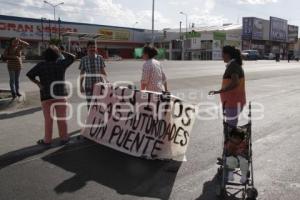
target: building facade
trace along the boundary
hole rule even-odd
[[[228,24],[228,25],[208,27],[194,28],[190,28],[187,33],[176,29],[171,29],[159,37],[162,39],[163,46],[167,51],[167,56],[171,60],[222,60],[222,47],[226,45],[234,46],[239,49],[241,49],[241,39],[242,25],[236,25]],[[156,41],[159,46],[160,41]]]
[[[186,33],[179,29],[165,29],[161,31],[154,31],[154,35],[151,30],[91,24],[49,20],[17,17],[0,15],[0,55],[8,45],[9,38],[18,37],[27,41],[31,44],[30,48],[26,49],[25,54],[28,59],[41,54],[51,39],[56,38],[61,40],[65,48],[70,50],[71,52],[85,54],[87,39],[83,37],[67,37],[65,33],[73,33],[76,35],[102,35],[96,41],[97,46],[100,54],[106,58],[117,55],[123,58],[133,58],[135,49],[143,47],[145,43],[154,43],[157,48],[164,49],[166,53],[165,58],[171,60],[222,60],[222,46],[230,45],[242,50],[258,50],[262,56],[267,53],[278,53],[285,55],[292,53],[295,54],[295,49],[298,39],[298,33],[299,29],[297,26],[289,25],[287,20],[272,17],[268,20],[252,17],[243,17],[243,25],[226,24],[222,26],[195,27],[189,28]]]
[[[69,38],[63,37],[64,33],[69,32],[91,34],[99,34],[104,35],[96,42],[100,53],[105,57],[117,55],[123,58],[133,58],[133,53],[135,48],[143,46],[146,40],[145,36],[146,30],[122,27],[108,26],[103,25],[79,23],[60,21],[55,21],[43,19],[38,19],[18,17],[0,15],[0,55],[8,45],[9,38],[18,37],[27,41],[30,43],[30,48],[26,49],[25,52],[26,56],[30,56],[41,55],[41,53],[51,39],[58,38],[63,41],[64,46],[74,52],[76,50],[84,51],[86,47],[87,39],[81,38]]]
[[[295,45],[298,40],[298,33],[299,29],[298,26],[289,25],[287,20],[274,17],[272,17],[268,20],[252,17],[243,17],[242,43],[242,47],[245,51],[247,49],[251,49],[258,50],[262,55],[269,53],[279,54],[284,55],[281,57],[285,57],[289,54],[294,54]]]

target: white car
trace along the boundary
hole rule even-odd
[[[274,53],[267,53],[265,54],[264,55],[264,59],[269,60],[274,60],[276,56]]]
[[[108,58],[108,60],[113,61],[121,61],[122,59],[123,58],[117,55],[113,55],[113,56]]]

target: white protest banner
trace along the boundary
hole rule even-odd
[[[195,120],[196,110],[195,106],[187,104],[180,99],[173,96],[150,92],[129,89],[124,87],[115,87],[110,84],[99,84],[95,86],[93,99],[87,119],[85,127],[81,134],[85,137],[98,143],[119,151],[133,156],[151,159],[161,159],[184,160],[186,152],[189,142],[193,125]]]

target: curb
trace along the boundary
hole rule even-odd
[[[41,106],[31,106],[33,107],[29,107],[22,109],[11,111],[7,111],[7,112],[5,111],[1,112],[0,110],[0,120],[2,120],[16,117],[21,116],[28,114],[37,112],[42,110]]]

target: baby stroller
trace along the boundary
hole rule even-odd
[[[225,109],[223,109],[223,114],[224,136],[224,145],[222,157],[218,159],[218,165],[220,165],[217,175],[218,179],[217,196],[220,200],[233,199],[252,200],[256,200],[258,193],[254,186],[253,166],[252,153],[252,133],[251,126],[252,128],[251,113],[251,102],[249,105],[248,124],[238,127],[244,135],[244,140],[247,145],[247,153],[245,157],[245,161],[248,162],[248,171],[246,175],[246,181],[243,183],[231,181],[228,180],[228,171],[227,163],[228,153],[225,145],[228,140],[230,136],[230,133],[233,128],[226,122]],[[236,168],[230,173],[233,173],[235,177],[242,177],[242,174],[240,168]]]

